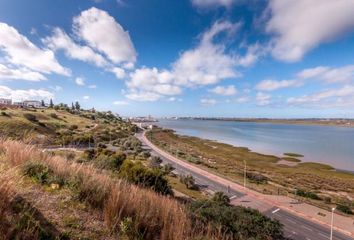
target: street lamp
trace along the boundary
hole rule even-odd
[[[246,189],[246,174],[247,170],[246,166],[246,162],[247,161],[243,160],[244,164],[244,189]]]
[[[332,208],[331,223],[330,238],[330,240],[334,239],[333,238],[333,224],[334,216],[334,212],[336,208],[334,208],[336,207]]]

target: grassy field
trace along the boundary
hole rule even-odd
[[[272,194],[290,194],[294,193],[295,189],[301,189],[313,192],[328,202],[329,197],[331,202],[342,203],[352,205],[354,197],[354,174],[337,171],[329,165],[307,162],[302,162],[298,159],[289,156],[298,156],[295,154],[287,154],[288,156],[284,158],[252,152],[248,148],[235,147],[230,145],[208,140],[204,140],[196,137],[180,136],[171,131],[167,130],[156,129],[146,135],[152,136],[152,140],[155,144],[178,157],[214,173],[225,177],[236,182],[242,183],[243,177],[244,162],[246,162],[249,174],[248,183],[249,186],[261,192]],[[296,163],[293,167],[277,163],[283,159]],[[266,183],[257,181],[258,178],[253,176],[260,176],[267,179]],[[316,199],[315,204],[319,203]]]

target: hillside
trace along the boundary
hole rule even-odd
[[[180,180],[173,174],[171,166],[160,166],[161,161],[142,148],[141,143],[133,136],[137,128],[130,123],[123,121],[109,112],[87,111],[73,111],[59,108],[39,110],[3,109],[0,119],[1,132],[0,151],[0,239],[177,239],[268,239],[283,239],[281,224],[262,215],[258,211],[229,205],[229,199],[220,192],[213,197],[204,195],[190,188],[188,177],[180,176]],[[180,197],[180,190],[191,197]]]

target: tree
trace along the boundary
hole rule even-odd
[[[55,107],[54,106],[52,99],[50,99],[50,102],[49,107],[51,108]]]
[[[75,110],[75,107],[73,101],[71,105],[71,110]]]
[[[44,100],[41,100],[41,106],[44,107],[45,107],[45,105]]]
[[[79,111],[81,109],[80,105],[78,101],[76,101],[75,104],[75,109]]]

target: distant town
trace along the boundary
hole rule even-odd
[[[0,98],[0,106],[12,107],[17,108],[31,108],[29,107],[36,108],[45,108],[49,106],[50,105],[43,102],[45,101],[32,100],[18,101],[16,102],[11,99],[4,98]]]

